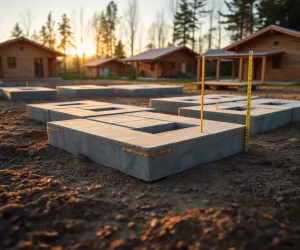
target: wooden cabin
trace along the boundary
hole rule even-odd
[[[232,44],[226,47],[220,52],[205,56],[206,60],[212,61],[216,61],[216,81],[220,81],[220,67],[222,66],[221,61],[225,59],[229,59],[232,60],[232,80],[240,82],[244,82],[247,81],[248,75],[248,65],[249,51],[254,51],[253,68],[253,80],[260,83],[271,82],[300,82],[300,31],[292,30],[273,25],[271,25],[246,38]],[[198,83],[201,79],[201,55],[198,59]]]
[[[126,65],[120,60],[113,58],[102,58],[90,62],[84,65],[86,75],[90,77],[97,77],[118,76],[122,77],[126,75]]]
[[[21,37],[1,43],[0,44],[0,78],[39,78],[58,77],[58,72],[57,57],[65,56],[64,54],[42,45],[23,37]]]
[[[139,78],[156,78],[154,79],[163,78],[191,78],[196,77],[197,67],[197,58],[196,60],[197,53],[184,46],[179,47],[171,47],[155,49],[151,49],[147,51],[142,53],[123,60],[124,62],[129,63],[135,63],[136,67],[136,77]]]

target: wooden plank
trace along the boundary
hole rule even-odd
[[[220,79],[220,59],[217,59],[216,72],[216,81],[219,81]]]
[[[239,81],[241,82],[243,78],[243,58],[240,58],[239,65]]]
[[[264,83],[265,81],[266,66],[266,57],[263,57],[262,60],[262,68],[261,79],[261,83]]]
[[[155,76],[157,80],[159,77],[159,63],[157,60],[155,63]]]

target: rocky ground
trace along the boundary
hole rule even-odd
[[[226,159],[196,167],[190,170],[153,183],[146,183],[90,161],[83,156],[75,156],[48,145],[45,125],[27,120],[24,103],[13,103],[0,99],[0,249],[160,249],[226,249],[230,250],[247,249],[300,249],[300,123],[293,124],[262,135],[251,137],[249,154],[243,153]],[[262,90],[253,94],[269,97],[300,100],[300,91]],[[111,98],[101,100],[147,106],[148,99]]]

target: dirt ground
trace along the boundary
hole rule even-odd
[[[47,144],[46,126],[27,119],[24,102],[14,103],[1,99],[0,104],[0,249],[50,249],[54,250],[71,249],[222,249],[234,250],[243,249],[300,249],[300,123],[293,124],[262,135],[251,137],[250,152],[241,154],[215,162],[199,166],[180,174],[174,175],[153,183],[146,183],[109,168],[98,165],[83,156],[75,156]],[[267,89],[253,93],[264,97],[300,100],[300,90]],[[124,98],[105,98],[99,100],[145,106],[150,102],[147,98],[136,99]],[[237,94],[230,91],[225,93]]]

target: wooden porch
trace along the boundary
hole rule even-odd
[[[227,87],[241,88],[247,86],[248,74],[248,63],[249,57],[248,53],[230,53],[226,52],[224,53],[216,54],[205,57],[205,62],[210,61],[216,61],[216,71],[215,80],[209,81],[205,81],[205,86],[222,87]],[[257,86],[264,83],[267,69],[267,62],[269,62],[268,57],[278,57],[282,56],[283,52],[255,52],[253,56],[253,67],[252,71],[253,77],[253,85]],[[231,80],[221,80],[220,72],[222,59],[230,60],[232,61]],[[202,70],[202,56],[198,57],[197,68],[197,82],[200,83],[202,79],[201,80]]]

